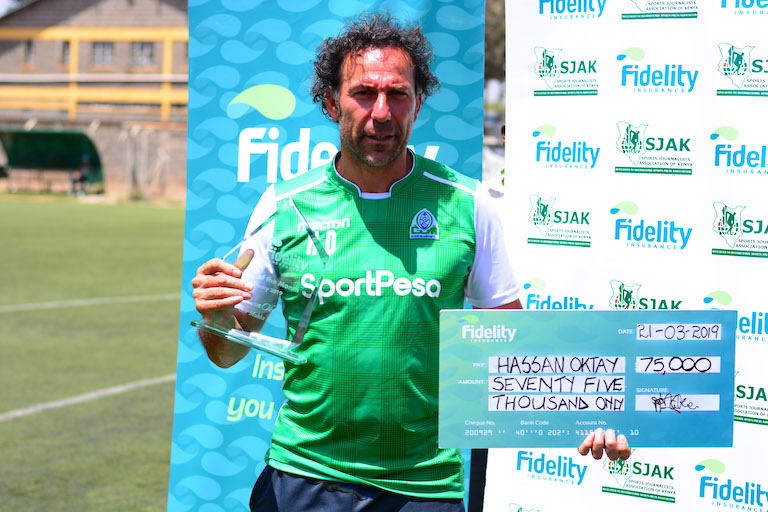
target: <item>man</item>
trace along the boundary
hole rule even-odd
[[[511,273],[500,222],[488,193],[473,181],[438,163],[417,156],[406,147],[423,101],[438,85],[428,66],[433,54],[419,27],[404,27],[387,16],[367,15],[347,25],[340,36],[326,40],[319,49],[312,92],[324,113],[339,125],[341,149],[331,163],[267,190],[252,216],[247,233],[291,200],[309,221],[350,220],[334,234],[333,254],[321,280],[319,266],[289,265],[307,251],[307,234],[275,217],[267,237],[254,237],[242,254],[255,256],[245,270],[216,259],[203,264],[193,282],[196,307],[207,321],[213,319],[250,330],[259,329],[265,318],[253,312],[265,297],[251,284],[265,273],[297,284],[285,288],[281,298],[290,334],[295,332],[308,297],[318,286],[324,291],[297,352],[308,358],[305,365],[286,364],[284,391],[287,400],[278,417],[265,469],[253,489],[251,510],[351,510],[463,511],[463,462],[458,451],[437,447],[438,313],[442,309],[463,307],[465,296],[474,307],[520,308],[519,288]],[[201,338],[212,362],[227,367],[242,359],[249,349],[201,332]],[[612,458],[629,456],[627,445],[600,433],[585,441],[579,451],[600,457],[605,446]],[[280,240],[266,247],[266,239]]]

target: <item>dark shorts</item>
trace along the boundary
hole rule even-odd
[[[307,478],[279,471],[267,466],[259,477],[253,489],[250,501],[251,512],[465,512],[463,499],[425,499],[402,495],[369,486],[326,481]]]

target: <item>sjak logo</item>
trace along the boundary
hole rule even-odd
[[[606,459],[603,465],[605,470],[614,477],[620,486],[624,487],[633,476],[655,478],[667,480],[674,480],[673,472],[674,467],[667,466],[637,461],[632,462],[632,457],[626,461],[619,459],[612,461]]]
[[[561,60],[561,56],[562,49],[559,48],[552,50],[547,49],[543,47],[535,47],[534,52],[536,56],[536,64],[534,70],[535,74],[544,80],[550,89],[554,88],[557,80],[566,78],[570,75],[589,75],[597,73],[596,66],[597,60]]]
[[[638,165],[640,159],[645,153],[645,131],[648,125],[642,124],[638,126],[634,126],[629,123],[621,121],[616,124],[619,132],[619,138],[616,143],[616,148],[627,156],[634,165]]]
[[[722,74],[730,79],[736,87],[741,88],[746,80],[752,75],[751,52],[755,48],[752,46],[746,46],[742,48],[737,48],[728,43],[720,43],[718,46],[721,54],[721,58],[718,64],[718,71]]]
[[[715,202],[713,205],[715,212],[715,219],[713,224],[713,228],[716,233],[722,237],[731,248],[735,247],[736,242],[742,237],[743,233],[742,213],[746,207],[738,206],[732,208],[721,202]]]
[[[528,243],[553,243],[557,245],[567,245],[589,247],[589,241],[591,236],[589,232],[589,212],[573,210],[554,210],[555,198],[544,199],[536,194],[530,196],[531,208],[528,215],[528,219],[546,239],[531,238]]]
[[[655,157],[649,160],[657,163],[664,162],[671,166],[679,162],[688,162],[688,158],[679,154],[690,151],[691,138],[662,136],[646,136],[648,125],[644,124],[635,126],[627,122],[621,121],[616,124],[619,135],[615,147],[622,153],[635,165],[639,165],[644,156],[652,156],[645,153],[654,151]],[[663,152],[667,154],[658,153]]]
[[[639,298],[638,293],[641,286],[642,285],[636,284],[629,286],[618,280],[614,280],[610,281],[612,291],[612,294],[609,305],[610,309],[623,310],[631,310],[638,309]]]
[[[411,239],[439,239],[439,229],[436,218],[428,209],[424,208],[415,215],[411,223],[409,235]]]
[[[546,201],[536,194],[529,197],[532,207],[529,213],[529,221],[536,226],[539,231],[545,236],[549,229],[552,224],[555,198],[546,199]]]
[[[560,57],[561,49],[548,50],[542,47],[535,47],[534,52],[536,56],[536,63],[534,71],[536,75],[543,79],[549,88],[553,88],[560,74]]]
[[[610,309],[622,310],[645,309],[664,309],[679,310],[683,300],[648,298],[639,296],[640,284],[627,285],[621,281],[617,280],[611,280],[610,284],[612,291],[612,295],[609,304]]]
[[[768,402],[768,396],[765,388],[756,386],[738,385],[736,387],[736,398],[748,400],[761,401]]]
[[[630,465],[631,467],[631,455],[630,458],[626,461],[619,459],[613,461],[609,459],[605,459],[603,463],[604,468],[616,481],[619,486],[624,487],[631,476]]]
[[[542,235],[546,236],[554,221],[553,216],[555,198],[543,199],[537,195],[531,195],[530,197],[531,209],[529,213],[529,220],[539,231]]]

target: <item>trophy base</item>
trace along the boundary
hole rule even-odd
[[[237,329],[224,329],[200,320],[197,320],[190,323],[197,328],[236,343],[265,352],[292,363],[296,365],[301,365],[307,362],[307,359],[290,351],[294,344],[287,340],[276,338],[253,332],[248,332]]]

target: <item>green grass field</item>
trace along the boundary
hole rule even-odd
[[[67,198],[0,195],[0,260],[2,267],[0,294],[0,414],[103,389],[175,373],[179,299],[165,298],[74,306],[74,300],[179,294],[181,276],[184,210],[136,205],[83,204]],[[171,439],[174,382],[167,382],[106,397],[0,421],[0,511],[163,511],[166,506]],[[25,309],[16,306],[54,302],[46,307]]]

